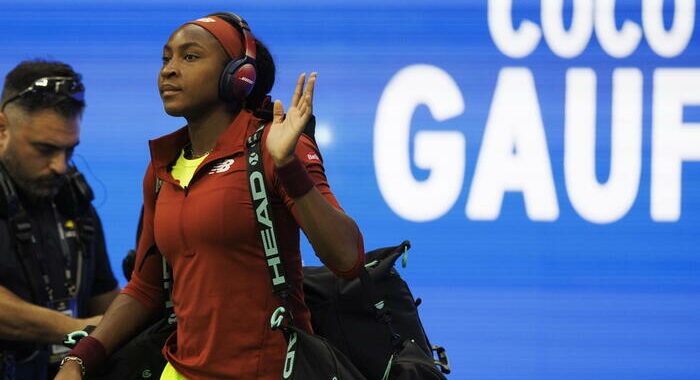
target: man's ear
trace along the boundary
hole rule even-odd
[[[7,116],[4,112],[0,112],[0,152],[4,151],[9,137],[8,122]]]

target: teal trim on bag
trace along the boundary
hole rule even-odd
[[[66,338],[63,342],[64,345],[73,345],[77,344],[77,342],[76,338],[83,338],[88,336],[88,333],[84,331],[80,330],[79,331],[75,331],[68,334],[67,334]]]
[[[392,354],[389,360],[384,374],[382,378],[382,380],[389,380],[389,376],[391,367],[393,362],[394,355]]]

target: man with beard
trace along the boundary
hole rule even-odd
[[[82,177],[69,162],[74,149],[78,145],[81,116],[85,105],[83,98],[84,90],[79,75],[63,62],[23,61],[7,75],[2,93],[0,115],[0,379],[45,380],[53,364],[68,350],[61,343],[66,334],[96,324],[119,290],[109,264],[100,221],[91,204],[92,193]]]

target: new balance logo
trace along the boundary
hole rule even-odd
[[[219,163],[213,167],[209,173],[209,175],[219,173],[223,173],[229,170],[232,164],[234,163],[234,159],[228,159]]]

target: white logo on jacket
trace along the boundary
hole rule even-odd
[[[213,167],[209,173],[209,175],[219,173],[223,173],[229,170],[231,166],[234,162],[234,159],[230,158],[232,159],[227,159],[219,163]]]

